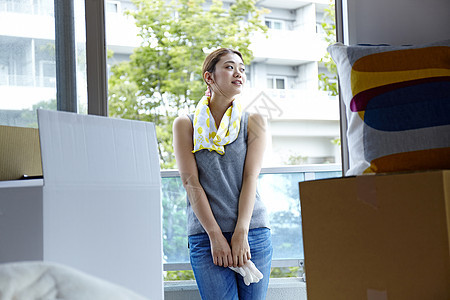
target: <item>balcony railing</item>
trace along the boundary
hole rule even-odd
[[[18,86],[35,87],[56,88],[56,77],[46,76],[41,76],[19,75],[0,75],[0,86]]]
[[[329,96],[327,92],[319,91],[309,91],[301,89],[268,89],[246,88],[241,97],[242,105],[245,110],[251,112],[257,112],[268,117],[271,120],[289,119],[318,120],[339,120],[339,104],[337,96]]]
[[[319,34],[311,34],[296,30],[270,30],[267,38],[265,34],[259,33],[255,34],[252,38],[252,43],[250,47],[253,52],[256,61],[262,60],[267,61],[270,63],[279,63],[297,65],[309,61],[318,61],[325,55],[327,45]]]
[[[259,177],[259,192],[267,207],[271,224],[272,239],[274,250],[272,267],[294,267],[303,265],[303,248],[300,205],[298,182],[304,181],[342,176],[341,166],[336,164],[325,165],[309,165],[287,166],[272,168],[263,168]],[[186,213],[186,195],[177,170],[161,170],[162,184],[163,222],[163,235],[164,267],[164,271],[190,270],[189,257],[187,246]]]
[[[0,0],[0,12],[14,13],[27,14],[39,15],[54,16],[54,10],[53,1],[39,1],[33,4],[32,2],[30,5],[30,1],[22,1]]]

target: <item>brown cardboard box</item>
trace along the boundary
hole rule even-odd
[[[305,260],[307,294],[309,300],[338,299],[398,300],[403,299],[450,299],[450,170],[383,175],[370,175],[304,182],[300,182],[300,192]]]
[[[23,175],[34,176],[42,176],[41,155],[40,149],[38,129],[32,128],[15,127],[7,126],[0,126],[0,180],[15,180],[20,179]]]

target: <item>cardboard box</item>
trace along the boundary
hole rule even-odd
[[[347,299],[390,300],[409,299],[450,299],[450,170],[402,174],[380,175],[371,175],[304,182],[300,182],[300,192],[307,290],[308,299]]]
[[[162,232],[162,209],[160,193],[160,172],[155,127],[151,123],[59,112],[38,110],[38,116],[44,180],[0,181],[0,262],[31,260],[53,261],[64,264],[130,289],[151,299],[163,299]]]
[[[40,149],[38,129],[33,128],[13,127],[0,125],[0,181],[7,180],[17,180],[21,178],[25,175],[30,176],[42,176],[42,171]]]

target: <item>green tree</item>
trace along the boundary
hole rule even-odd
[[[251,35],[258,31],[264,32],[268,29],[261,21],[261,15],[266,11],[256,8],[254,0],[237,0],[226,10],[221,1],[215,0],[206,8],[205,0],[174,0],[169,2],[165,0],[133,0],[137,10],[126,12],[134,17],[142,42],[130,57],[130,61],[120,63],[112,67],[109,82],[109,110],[111,116],[155,122],[160,158],[162,168],[173,168],[175,164],[172,146],[172,122],[180,111],[192,110],[200,99],[206,87],[202,81],[201,66],[206,53],[221,47],[230,47],[241,51],[247,64],[252,60],[252,53],[249,48]]]
[[[331,57],[327,51],[326,55],[319,61],[327,68],[328,73],[319,73],[319,88],[324,91],[328,91],[331,96],[335,96],[338,95],[337,70],[336,66]],[[325,34],[324,38],[326,42],[330,45],[336,42],[336,35],[335,12],[335,5],[333,0],[328,7],[324,11],[324,17],[321,26]]]

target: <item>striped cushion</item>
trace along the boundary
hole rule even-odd
[[[347,136],[348,140],[350,168],[346,175],[358,175],[364,173],[375,173],[450,168],[450,40],[418,46],[380,46],[366,45],[348,46],[338,43],[327,48],[337,66],[342,98],[345,103],[348,126]]]

